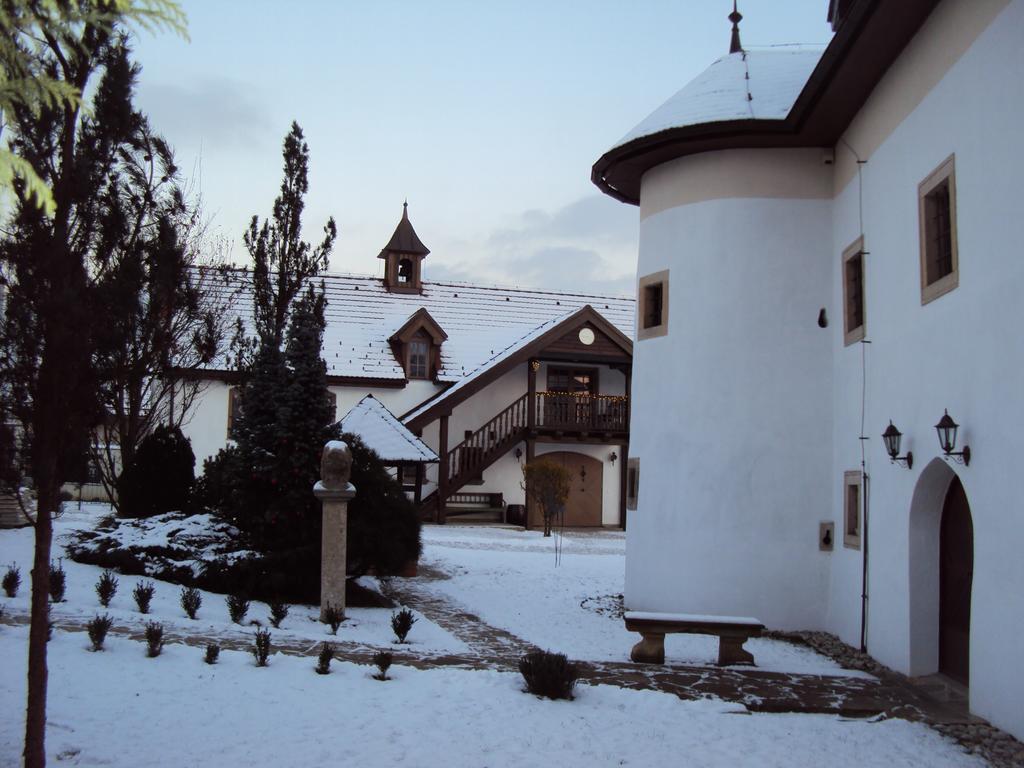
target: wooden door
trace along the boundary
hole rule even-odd
[[[946,496],[940,526],[940,610],[939,671],[964,684],[969,684],[969,645],[972,583],[973,575],[973,526],[968,502],[959,478],[954,478]]]
[[[600,526],[602,522],[603,467],[599,460],[585,455],[573,452],[554,452],[541,455],[537,458],[558,462],[569,470],[571,479],[569,496],[566,503],[563,524],[568,527]],[[531,527],[542,527],[543,521],[538,514],[531,514]]]

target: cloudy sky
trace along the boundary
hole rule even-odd
[[[293,118],[304,128],[311,152],[310,189],[304,223],[306,239],[317,240],[327,216],[335,216],[340,236],[331,259],[331,271],[379,275],[377,254],[393,232],[405,199],[418,234],[432,251],[425,264],[426,279],[454,279],[523,286],[631,294],[636,260],[637,209],[600,195],[589,179],[591,164],[634,125],[728,49],[731,2],[724,0],[301,0],[184,0],[191,40],[140,33],[135,54],[143,68],[137,101],[176,149],[179,164],[200,191],[216,231],[233,243],[232,260],[247,261],[240,237],[251,215],[268,216],[281,179],[280,146]],[[826,43],[829,37],[826,0],[741,0],[743,44]]]

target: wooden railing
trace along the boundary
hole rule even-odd
[[[459,484],[451,481],[465,481],[473,477],[484,469],[495,456],[508,450],[511,444],[520,440],[522,431],[527,427],[529,409],[528,396],[524,394],[465,440],[448,452],[448,478],[452,490],[456,490]]]
[[[537,427],[576,432],[584,431],[593,432],[624,432],[628,430],[629,401],[625,397],[562,392],[536,392],[536,416],[535,423]]]

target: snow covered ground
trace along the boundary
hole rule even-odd
[[[638,634],[627,632],[620,614],[614,608],[623,591],[625,534],[617,531],[573,531],[561,537],[561,558],[555,564],[556,537],[545,539],[538,533],[488,527],[448,525],[423,527],[424,554],[420,562],[449,574],[450,579],[433,581],[423,587],[465,607],[467,611],[542,648],[562,652],[574,659],[628,661],[631,646],[640,639]],[[861,672],[842,669],[832,660],[803,647],[776,640],[752,639],[744,646],[753,653],[758,667],[769,671],[852,676],[867,676]],[[713,637],[675,634],[665,637],[666,662],[686,664],[716,664],[719,640]]]
[[[248,653],[225,651],[216,667],[203,664],[201,648],[172,644],[156,659],[146,658],[143,644],[120,638],[109,639],[103,652],[89,652],[85,633],[57,632],[51,644],[48,755],[54,765],[171,768],[186,766],[517,766],[612,766],[616,765],[904,767],[983,766],[925,727],[896,719],[882,722],[848,721],[821,715],[746,715],[741,707],[714,701],[683,701],[671,695],[605,686],[580,686],[575,702],[550,702],[522,693],[519,675],[501,672],[392,668],[389,682],[374,681],[368,667],[335,662],[330,676],[316,675],[310,658],[274,655],[267,668],[256,668]],[[0,628],[0,684],[6,708],[14,712],[24,697],[25,628]],[[0,720],[0,765],[17,765],[21,735],[20,718],[10,715]]]
[[[159,658],[146,658],[144,642],[109,635],[103,652],[91,652],[85,632],[57,630],[49,646],[50,670],[48,753],[51,764],[87,766],[315,766],[332,764],[430,766],[529,766],[552,763],[568,766],[654,765],[721,766],[983,766],[924,725],[897,720],[874,722],[819,715],[748,714],[743,707],[714,700],[684,701],[665,693],[580,684],[575,702],[551,702],[523,693],[520,675],[487,670],[392,668],[390,682],[373,680],[370,668],[336,660],[331,676],[314,674],[314,657],[274,654],[268,668],[257,668],[247,652],[224,650],[216,667],[203,664],[203,648],[170,641]],[[623,535],[611,531],[567,535],[560,564],[555,565],[553,542],[521,531],[451,526],[425,528],[424,578],[395,584],[439,596],[533,643],[589,659],[624,659],[633,640],[615,613],[622,589]],[[161,620],[172,634],[247,639],[253,630],[230,624],[222,596],[205,593],[198,621],[187,620],[178,603],[178,586],[158,582],[151,615],[139,615],[129,594],[138,577],[124,576],[110,611],[116,626],[140,627],[148,620]],[[17,765],[22,746],[27,627],[0,623],[0,698],[8,715],[0,720],[0,765]],[[101,569],[64,561],[68,576],[67,601],[52,608],[58,619],[84,620],[101,611],[93,587]],[[24,583],[17,598],[0,597],[8,616],[26,615],[32,531],[0,531],[0,564],[20,563]],[[355,609],[336,639],[370,647],[391,647],[390,610]],[[830,661],[783,643],[768,641],[751,645],[760,665],[790,671],[837,672]],[[466,644],[421,614],[403,653],[466,652]],[[328,637],[310,608],[295,608],[272,638],[299,647]],[[714,641],[674,637],[668,646],[670,660],[708,662],[714,658]],[[92,525],[105,509],[88,505],[80,512],[73,508],[57,522],[57,548],[71,530]],[[249,614],[266,622],[267,606],[255,603]],[[431,579],[434,569],[450,576]]]

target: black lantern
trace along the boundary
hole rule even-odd
[[[964,465],[969,465],[971,453],[969,446],[965,445],[962,451],[955,451],[957,435],[959,425],[949,416],[948,411],[944,409],[944,415],[935,426],[940,444],[940,448],[946,456],[951,456]]]
[[[885,444],[885,448],[893,463],[904,463],[909,470],[913,465],[913,454],[909,450],[905,456],[899,456],[902,434],[894,425],[890,419],[889,425],[883,433],[882,438]]]

